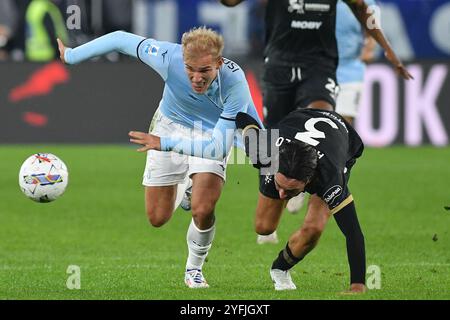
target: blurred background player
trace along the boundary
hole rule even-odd
[[[272,264],[270,274],[276,290],[292,290],[297,288],[291,278],[289,270],[304,258],[316,246],[329,218],[333,215],[339,227],[346,238],[348,260],[350,267],[350,293],[365,293],[365,278],[366,266],[364,237],[359,224],[353,199],[348,187],[351,168],[362,154],[364,146],[356,131],[343,120],[341,116],[330,110],[317,108],[313,109],[307,108],[293,111],[275,126],[279,135],[276,146],[272,144],[270,153],[272,161],[278,161],[278,171],[260,172],[259,198],[256,210],[255,229],[258,234],[272,234],[277,227],[286,201],[304,191],[311,194],[302,227],[291,235],[287,244]],[[257,127],[257,121],[244,114],[237,114],[237,126],[243,129],[243,137],[257,137],[259,132],[252,133]],[[259,163],[249,150],[246,146],[247,153],[258,168]],[[323,133],[320,137],[311,137],[310,130]],[[260,147],[267,142],[260,137],[255,143],[259,143]]]
[[[5,0],[0,2],[0,61],[6,60],[9,56],[8,47],[9,43],[17,33],[18,25],[18,13],[17,8],[15,4],[12,0]]]
[[[29,5],[26,11],[26,28],[25,51],[26,58],[30,61],[37,62],[45,62],[55,60],[59,55],[56,39],[59,38],[67,44],[68,38],[65,21],[61,12],[57,5],[52,0],[32,0]]]
[[[224,45],[222,36],[208,28],[197,28],[183,34],[182,45],[150,39],[124,32],[113,32],[74,49],[66,48],[59,40],[61,60],[69,64],[76,64],[96,56],[102,55],[115,51],[137,58],[155,70],[165,81],[163,96],[158,109],[153,118],[150,128],[151,134],[142,132],[130,132],[130,141],[144,146],[137,151],[147,152],[147,161],[143,179],[146,209],[150,223],[157,228],[163,225],[171,218],[173,212],[179,204],[187,186],[188,177],[192,178],[192,220],[187,232],[187,241],[189,253],[186,264],[185,283],[189,288],[205,288],[209,286],[202,273],[202,267],[213,241],[215,232],[215,206],[220,196],[225,179],[226,159],[234,142],[235,130],[235,117],[238,112],[247,112],[254,117],[258,118],[244,74],[238,65],[221,57]]]
[[[264,123],[267,128],[273,127],[290,112],[298,108],[323,108],[334,110],[336,106],[336,99],[338,92],[336,73],[338,62],[338,51],[335,34],[336,30],[336,12],[337,0],[326,0],[319,3],[310,3],[298,0],[267,0],[265,21],[266,43],[264,53],[264,68],[262,80],[263,84]],[[344,0],[362,26],[380,45],[385,51],[386,57],[396,70],[399,75],[409,80],[411,76],[398,58],[363,0]],[[287,210],[293,213],[298,212],[304,202],[304,194],[302,193],[287,203]],[[277,233],[266,236],[257,236],[257,243],[278,243]],[[220,0],[224,5],[231,6],[237,5],[245,0]]]
[[[353,125],[353,121],[357,115],[362,95],[365,68],[365,64],[373,61],[376,42],[366,31],[362,29],[361,25],[355,17],[350,8],[341,0],[339,0],[337,5],[336,20],[336,34],[339,56],[339,61],[337,71],[337,78],[339,86],[339,92],[336,103],[336,112],[343,116],[346,121]],[[364,0],[369,7],[376,4],[374,0]]]

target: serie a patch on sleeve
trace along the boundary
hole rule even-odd
[[[157,46],[152,44],[147,44],[144,48],[144,52],[149,55],[156,56],[158,55],[158,52],[160,47]]]

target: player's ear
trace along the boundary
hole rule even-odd
[[[219,56],[221,57],[218,58],[217,65],[216,69],[220,69],[220,68],[223,64],[223,57]]]

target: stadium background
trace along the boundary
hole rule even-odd
[[[121,58],[123,63],[115,64],[107,63],[106,59],[74,67],[63,66],[58,64],[38,65],[25,62],[6,62],[0,64],[0,103],[2,110],[0,121],[0,143],[35,142],[127,142],[126,131],[133,126],[144,130],[159,102],[162,82],[156,74],[137,62]],[[369,66],[366,77],[362,109],[355,125],[367,145],[386,146],[399,143],[414,146],[425,144],[444,146],[448,144],[450,116],[450,82],[449,78],[450,36],[449,24],[450,2],[441,0],[413,1],[381,1],[381,24],[396,51],[409,67],[416,80],[408,82],[398,79],[389,65],[385,65],[382,57]],[[165,1],[130,1],[130,31],[149,37],[178,42],[183,32],[194,26],[206,24],[222,32],[226,40],[225,55],[235,60],[245,69],[255,102],[262,109],[261,92],[258,84],[262,60],[260,54],[262,25],[261,16],[254,13],[258,1],[249,1],[233,9],[221,6],[217,1],[169,0]],[[91,20],[81,18],[82,28],[101,34],[102,30],[92,18],[99,14],[91,13]],[[73,120],[69,123],[63,119],[68,116]],[[78,35],[73,37],[75,43],[80,39]],[[130,82],[133,86],[123,86]],[[71,32],[77,34],[79,30]]]
[[[215,283],[227,290],[214,289],[213,294],[190,293],[167,275],[161,276],[174,290],[159,288],[161,296],[152,291],[155,280],[137,288],[130,284],[148,280],[145,273],[156,266],[164,269],[164,261],[177,276],[174,261],[182,267],[185,251],[184,236],[188,216],[176,214],[167,229],[154,231],[145,224],[140,179],[144,161],[128,144],[127,132],[132,129],[146,130],[161,97],[163,82],[155,72],[131,59],[113,56],[75,66],[66,66],[56,61],[33,63],[25,60],[18,49],[0,64],[0,163],[3,170],[0,187],[0,221],[3,247],[0,271],[0,298],[42,298],[265,299],[336,298],[333,292],[344,286],[348,277],[342,237],[334,224],[317,252],[292,276],[303,279],[305,293],[276,295],[270,291],[266,269],[281,245],[255,249],[252,219],[257,188],[251,167],[230,166],[229,180],[218,209],[224,221],[210,259],[226,264],[228,258],[239,263],[246,258],[245,252],[253,252],[259,274],[242,274],[241,282],[255,276],[247,293],[240,291],[235,295],[226,277]],[[381,25],[397,52],[416,80],[407,82],[398,78],[379,52],[377,61],[368,66],[362,106],[355,125],[367,146],[366,156],[358,162],[351,186],[361,205],[359,210],[368,245],[368,263],[384,264],[383,275],[392,282],[385,283],[388,290],[367,296],[377,299],[449,299],[449,215],[442,207],[450,205],[450,153],[449,149],[450,111],[450,0],[381,0]],[[222,32],[226,42],[225,55],[236,61],[245,70],[256,106],[262,108],[259,80],[261,72],[262,19],[258,1],[249,1],[233,9],[225,8],[213,0],[127,1],[129,18],[125,24],[131,32],[158,39],[178,42],[183,32],[194,26],[206,24]],[[27,202],[17,188],[17,175],[21,162],[30,154],[39,151],[54,152],[67,161],[73,181],[64,197],[46,207]],[[68,31],[74,45],[107,32],[102,1],[71,1],[86,6],[82,16],[82,30]],[[97,274],[78,296],[65,288],[65,265],[78,263]],[[303,212],[298,216],[287,216],[279,231],[282,241],[286,240],[294,225],[301,223]],[[317,275],[317,264],[325,275],[329,273],[339,280],[336,286],[316,285],[324,280]],[[167,245],[173,254],[165,254],[159,247],[167,234],[172,235],[176,244]],[[117,282],[101,277],[102,272],[123,275]],[[136,267],[141,273],[128,283],[126,274]],[[111,261],[124,265],[105,270],[98,266]],[[112,243],[123,245],[122,249],[113,250],[106,243],[112,238]],[[104,251],[101,262],[90,249]],[[214,276],[219,277],[230,270],[223,266]],[[130,247],[135,249],[139,259],[127,252]],[[266,282],[261,294],[257,281]],[[149,245],[159,249],[148,255]],[[133,237],[124,237],[122,233],[134,233]],[[236,198],[247,206],[236,205]],[[104,289],[97,291],[94,281]],[[236,230],[236,224],[246,227]]]

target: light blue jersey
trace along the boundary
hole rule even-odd
[[[339,62],[337,72],[337,77],[338,83],[361,82],[363,81],[365,68],[365,64],[359,59],[364,42],[364,34],[360,23],[351,11],[350,7],[341,0],[339,0],[337,4],[336,23],[336,36],[338,48]],[[375,0],[365,0],[366,4],[370,6],[375,4]]]
[[[223,159],[228,153],[233,144],[236,128],[234,120],[238,112],[245,112],[259,120],[244,73],[240,67],[232,61],[225,59],[216,78],[204,94],[195,93],[192,88],[185,69],[181,45],[173,43],[148,39],[129,33],[118,31],[101,37],[74,49],[67,49],[65,53],[66,63],[73,64],[113,51],[117,51],[137,58],[157,72],[165,82],[163,95],[159,105],[160,113],[177,123],[187,127],[200,129],[205,132],[212,132],[212,138],[199,141],[195,141],[185,138],[161,137],[161,151],[175,151],[180,153],[213,159]]]

